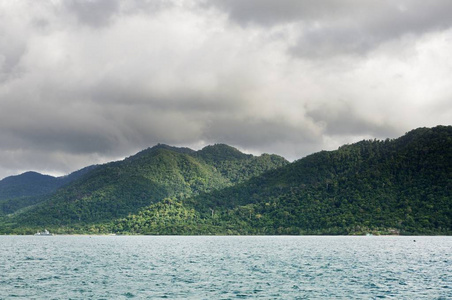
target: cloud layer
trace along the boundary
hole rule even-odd
[[[227,143],[253,153],[271,152],[295,159],[323,149],[330,149],[365,138],[396,137],[413,128],[440,124],[449,125],[452,119],[452,56],[452,20],[448,14],[452,9],[451,1],[332,1],[265,0],[193,1],[145,1],[83,0],[38,2],[0,0],[0,178],[27,170],[63,174],[87,165],[120,158],[157,143],[198,147],[218,142]]]

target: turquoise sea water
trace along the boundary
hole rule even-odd
[[[314,237],[310,236],[292,237],[224,237],[138,236],[60,236],[46,237],[24,236],[0,236],[0,299],[168,299],[411,299],[452,299],[452,237]]]

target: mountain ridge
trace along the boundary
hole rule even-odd
[[[136,213],[140,208],[160,201],[167,197],[187,198],[202,192],[210,192],[215,189],[223,188],[237,182],[259,174],[268,169],[274,168],[288,163],[284,158],[274,155],[269,160],[267,156],[258,157],[245,155],[243,160],[238,161],[226,153],[223,159],[224,164],[215,166],[202,158],[198,155],[199,151],[191,151],[187,148],[180,148],[163,145],[158,145],[139,152],[123,160],[109,163],[99,166],[91,172],[59,190],[32,210],[16,217],[19,223],[33,225],[64,225],[99,221],[126,216],[131,213]]]
[[[63,176],[56,177],[39,173],[34,171],[28,171],[21,174],[6,177],[0,181],[0,214],[6,214],[13,213],[28,206],[34,205],[42,201],[42,198],[54,192],[65,185],[75,180],[94,169],[97,165],[92,165]]]
[[[396,139],[366,140],[340,147],[336,150],[317,152],[290,163],[278,156],[265,154],[257,156],[242,153],[233,147],[219,143],[197,151],[165,145],[156,145],[123,160],[102,165],[60,190],[43,204],[10,219],[11,227],[5,227],[4,232],[26,233],[43,226],[59,232],[138,234],[365,234],[452,234],[452,126],[415,129]]]
[[[332,151],[321,151],[282,167],[268,172],[257,178],[252,178],[243,186],[232,187],[215,194],[203,195],[203,199],[193,200],[191,204],[199,211],[204,211],[205,216],[210,212],[206,205],[221,207],[225,210],[247,206],[261,217],[249,220],[249,234],[352,234],[364,231],[401,232],[407,234],[441,232],[451,234],[452,227],[452,126],[439,126],[434,128],[414,130],[397,139],[382,141],[363,141]],[[274,227],[267,231],[252,230],[263,226],[265,217]],[[269,212],[267,204],[283,207]],[[277,211],[286,217],[274,218]]]

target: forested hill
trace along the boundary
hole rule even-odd
[[[335,151],[324,151],[314,154],[245,182],[213,193],[207,193],[182,201],[167,200],[143,210],[138,214],[116,222],[111,226],[111,231],[156,234],[291,234],[362,234],[366,233],[403,234],[452,234],[452,126],[439,126],[434,128],[422,128],[414,130],[395,140],[375,141],[366,141],[344,146]]]
[[[7,177],[0,181],[0,215],[12,213],[20,209],[43,201],[45,197],[55,192],[59,188],[75,180],[94,169],[97,166],[89,166],[65,176],[55,177],[34,172],[28,172],[18,175]]]
[[[440,126],[433,128],[422,128],[411,131],[398,139],[370,140],[342,146],[338,150],[318,152],[291,163],[278,156],[265,154],[258,157],[245,154],[229,146],[221,144],[207,147],[199,151],[160,145],[145,150],[124,160],[99,166],[46,198],[44,202],[7,218],[0,225],[0,232],[31,233],[37,229],[48,228],[55,232],[139,234],[413,234],[452,234],[452,126]]]
[[[199,151],[194,151],[187,148],[178,148],[160,144],[154,147],[146,149],[122,161],[114,162],[99,166],[84,176],[60,189],[41,203],[9,220],[19,226],[41,226],[87,224],[104,222],[133,213],[144,207],[170,197],[184,199],[202,193],[206,193],[221,189],[246,180],[272,169],[283,166],[288,163],[284,158],[274,155],[262,155],[258,157],[241,153],[235,148],[225,145],[214,145]],[[208,155],[212,152],[216,153],[221,159],[214,160]]]

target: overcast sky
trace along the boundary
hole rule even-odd
[[[397,137],[414,128],[452,124],[452,1],[429,0],[345,0],[305,1],[301,0],[147,1],[94,0],[90,1],[62,0],[40,1],[0,0],[0,178],[30,170],[51,174],[64,174],[88,165],[119,159],[159,143],[198,149],[208,144],[225,143],[254,154],[275,153],[293,160],[321,150],[332,150],[343,144],[371,138],[383,139]]]

